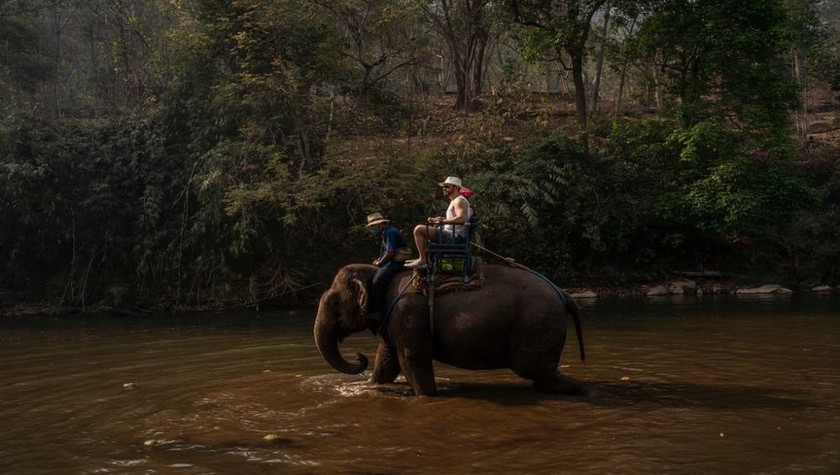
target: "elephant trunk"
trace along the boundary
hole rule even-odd
[[[326,309],[323,301],[318,311],[314,329],[314,336],[316,344],[321,354],[328,363],[335,369],[340,372],[348,374],[358,374],[366,370],[368,366],[368,359],[361,353],[357,353],[357,363],[352,363],[346,360],[341,354],[338,343],[341,339],[337,316],[331,317]]]

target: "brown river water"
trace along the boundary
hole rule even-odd
[[[368,375],[339,375],[322,360],[311,337],[314,308],[271,312],[159,316],[141,319],[115,316],[1,317],[0,327],[0,473],[144,473],[148,474],[267,473],[762,473],[840,474],[840,295],[739,299],[733,296],[637,301],[599,301],[583,307],[587,362],[578,361],[576,342],[570,338],[561,363],[562,371],[588,385],[591,394],[584,397],[543,396],[509,371],[467,371],[436,364],[439,398],[411,398],[404,380],[380,389],[367,383]],[[370,334],[356,334],[341,346],[348,359],[359,350],[372,358],[377,339]]]

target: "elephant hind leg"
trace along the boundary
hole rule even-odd
[[[384,341],[380,341],[376,354],[371,381],[376,384],[388,384],[393,383],[401,371],[401,369],[395,347],[386,344]]]
[[[560,358],[559,353],[547,358],[545,352],[519,352],[513,360],[511,366],[513,371],[522,378],[533,381],[534,388],[541,392],[559,394],[585,394],[586,390],[583,384],[562,374],[557,368]]]

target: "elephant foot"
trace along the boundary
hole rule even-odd
[[[389,384],[382,384],[376,385],[373,389],[383,395],[391,397],[411,397],[415,396],[415,395],[412,389],[404,384],[398,383],[393,383]]]
[[[574,395],[588,395],[588,388],[581,382],[565,376],[558,374],[547,380],[534,380],[534,388],[540,392],[553,394]]]
[[[415,396],[419,396],[434,397],[438,395],[436,388],[434,386],[430,388],[417,387],[412,389]]]
[[[382,385],[383,384],[390,384],[394,383],[400,372],[398,367],[395,369],[390,369],[382,371],[378,371],[377,372],[375,368],[370,381],[374,384]]]

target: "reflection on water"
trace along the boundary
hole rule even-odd
[[[122,317],[0,318],[0,421],[0,473],[313,473],[332,472],[391,473],[465,472],[590,473],[837,473],[840,469],[840,377],[835,365],[840,352],[840,298],[815,296],[766,299],[715,298],[598,302],[583,307],[588,361],[580,364],[573,339],[564,353],[562,371],[589,384],[588,397],[548,396],[532,392],[529,383],[506,371],[473,372],[436,364],[440,398],[414,398],[404,380],[378,388],[367,383],[367,375],[352,376],[335,373],[319,356],[311,337],[312,308],[295,313],[202,315],[133,319]],[[359,333],[341,347],[347,356],[361,350],[371,357],[377,340]]]

